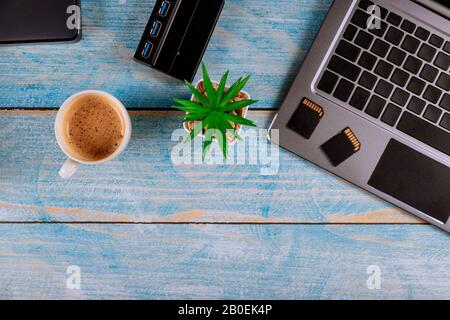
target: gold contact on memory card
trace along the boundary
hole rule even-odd
[[[325,115],[324,114],[323,108],[318,105],[310,100],[306,98],[304,98],[303,103],[306,106],[319,114],[320,119],[321,118]]]
[[[357,152],[360,150],[361,146],[361,144],[357,137],[355,135],[350,128],[347,128],[343,131],[353,146],[354,147],[354,151]]]

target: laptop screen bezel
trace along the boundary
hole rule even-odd
[[[450,19],[450,8],[448,0],[412,0],[415,2],[419,4],[444,17],[445,18]]]

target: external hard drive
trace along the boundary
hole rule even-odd
[[[187,80],[192,82],[194,78],[224,5],[224,0],[158,0],[152,13],[135,55],[136,60],[179,79],[183,80]]]
[[[50,42],[73,42],[79,40],[81,33],[81,23],[80,4],[78,0],[0,0],[0,45],[23,43]]]

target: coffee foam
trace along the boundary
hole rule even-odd
[[[112,101],[106,98],[100,96],[90,95],[91,96],[82,97],[72,103],[70,110],[65,117],[64,122],[66,142],[71,153],[75,154],[79,158],[86,161],[97,161],[105,159],[115,152],[120,146],[124,137],[124,120]]]

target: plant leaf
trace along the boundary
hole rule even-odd
[[[224,121],[224,124],[227,130],[228,133],[229,131],[231,135],[237,139],[242,141],[242,139],[238,133],[236,131],[228,120],[223,119],[222,121]]]
[[[226,105],[236,96],[240,93],[240,92],[245,86],[249,80],[250,80],[251,76],[248,76],[241,80],[238,80],[227,92],[227,93],[220,103],[220,108],[222,108]]]
[[[248,119],[239,116],[228,114],[224,114],[223,116],[225,119],[235,123],[243,125],[248,126],[256,127],[256,124],[252,121]]]
[[[227,129],[231,126],[226,120],[222,118],[221,120],[220,118],[215,121],[216,133],[216,138],[222,151],[222,153],[225,160],[227,157],[228,140],[227,139]]]
[[[222,97],[224,93],[225,88],[229,74],[229,70],[227,70],[225,74],[222,77],[217,90],[217,101],[221,101]]]
[[[185,83],[188,87],[191,92],[203,106],[208,108],[210,104],[209,102],[203,94],[190,83],[187,81],[185,81]]]
[[[212,110],[202,107],[190,106],[186,104],[186,106],[180,105],[182,106],[176,106],[178,105],[173,106],[173,108],[190,113],[194,113],[205,114],[209,113]]]
[[[192,131],[190,133],[188,137],[187,136],[184,142],[186,143],[195,139],[202,131],[203,127],[203,123],[199,123],[201,124],[196,125]]]
[[[212,105],[216,105],[217,101],[217,97],[214,88],[207,70],[205,64],[203,63],[202,62],[203,79],[206,92],[208,96],[208,100],[210,101]]]
[[[182,106],[191,108],[195,110],[204,110],[205,108],[197,103],[193,101],[189,100],[177,99],[175,97],[174,101],[180,105]]]
[[[205,139],[203,143],[203,145],[202,160],[204,161],[209,150],[213,142],[213,140],[212,129],[211,131],[207,130],[207,131],[205,134]]]
[[[260,101],[257,100],[241,100],[243,101],[239,101],[229,104],[228,104],[220,109],[225,112],[230,112],[232,111],[241,109],[253,104],[254,104]]]
[[[203,120],[205,116],[203,115],[196,114],[190,113],[192,114],[187,114],[184,116],[183,117],[183,121],[199,121]]]

